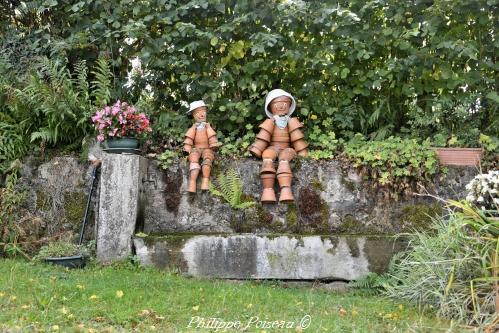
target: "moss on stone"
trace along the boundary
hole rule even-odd
[[[44,192],[40,190],[36,192],[36,207],[37,209],[42,211],[46,211],[50,210],[51,206],[51,198]]]
[[[85,204],[86,202],[84,193],[80,192],[64,192],[64,206],[65,216],[69,223],[76,226],[79,226],[84,216],[85,212]]]
[[[312,180],[311,183],[312,188],[313,188],[318,191],[324,191],[325,189],[324,185],[323,184],[319,179],[316,178]]]
[[[298,231],[299,227],[298,214],[297,208],[295,203],[289,203],[287,208],[288,208],[285,216],[286,220],[287,228],[290,231]]]
[[[405,229],[408,230],[422,230],[427,229],[431,224],[431,219],[441,214],[442,212],[442,207],[437,203],[430,204],[422,203],[421,204],[411,205],[405,206],[402,210],[402,214],[399,220],[406,224]]]

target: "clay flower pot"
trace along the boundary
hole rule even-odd
[[[280,187],[290,187],[291,185],[292,178],[292,174],[284,173],[282,174],[278,174],[277,177],[278,178]]]
[[[279,202],[293,202],[294,200],[294,198],[290,187],[282,187],[280,191]]]
[[[276,171],[274,167],[273,162],[272,160],[264,160],[261,167],[260,174],[270,173],[275,179],[275,175]]]
[[[273,203],[277,201],[276,198],[275,192],[273,188],[264,188],[262,192],[262,195],[260,201],[264,203]]]
[[[279,158],[282,162],[282,160],[287,161],[291,161],[296,155],[296,153],[294,149],[290,148],[282,151],[279,156]],[[288,162],[288,166],[289,168],[289,164]]]
[[[299,140],[293,143],[293,145],[295,150],[299,152],[308,147],[308,144],[303,140]]]
[[[257,134],[256,138],[263,140],[270,143],[271,135],[269,132],[265,131],[261,131]]]
[[[299,120],[298,118],[291,118],[288,123],[288,126],[289,128],[294,130],[294,129],[303,127],[303,125]]]
[[[437,156],[439,160],[440,164],[444,165],[467,166],[478,166],[483,154],[483,148],[435,148]]]
[[[264,189],[267,188],[273,188],[275,183],[275,174],[262,174],[260,177],[262,182],[262,186]]]
[[[263,129],[269,133],[272,133],[275,125],[272,119],[268,119],[264,121],[259,127]]]
[[[302,131],[296,131],[296,130],[290,133],[290,135],[291,141],[294,142],[300,139],[303,139],[304,137],[304,135]]]

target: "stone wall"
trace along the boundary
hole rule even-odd
[[[363,180],[353,171],[342,171],[337,161],[315,161],[305,160],[294,163],[295,177],[292,188],[296,199],[296,204],[263,204],[258,203],[261,188],[258,173],[260,162],[254,159],[218,160],[213,171],[214,176],[233,167],[241,176],[246,196],[255,200],[255,206],[245,210],[233,210],[229,204],[207,192],[187,193],[187,162],[178,159],[167,172],[163,171],[155,160],[148,160],[146,176],[141,180],[146,201],[144,211],[139,218],[139,230],[147,234],[159,235],[174,233],[239,233],[243,232],[264,233],[325,234],[393,234],[428,225],[428,215],[433,215],[441,211],[440,205],[433,198],[416,196],[395,201],[388,201],[378,194],[369,189],[369,183]],[[76,157],[62,156],[43,162],[30,158],[26,160],[21,171],[20,185],[28,190],[27,206],[32,213],[43,218],[47,236],[63,231],[78,233],[83,216],[92,170],[90,165]],[[449,168],[448,174],[435,182],[431,192],[444,198],[464,198],[464,187],[477,173],[476,168]],[[99,194],[99,184],[97,184],[86,239],[95,238],[93,227],[96,209],[95,199]],[[102,151],[94,150],[92,154],[102,157]]]
[[[324,234],[394,234],[427,226],[429,217],[441,212],[441,207],[436,200],[430,197],[416,196],[409,198],[401,198],[397,201],[387,199],[379,193],[372,190],[368,181],[362,181],[360,176],[352,170],[344,172],[337,161],[318,161],[304,160],[294,163],[295,176],[292,187],[296,202],[292,204],[262,204],[258,202],[261,189],[259,175],[260,162],[252,159],[218,160],[213,172],[216,179],[216,174],[232,168],[238,172],[243,182],[245,194],[256,202],[255,206],[244,211],[231,209],[230,205],[208,192],[187,193],[188,168],[186,161],[176,161],[168,172],[164,172],[155,161],[150,161],[144,186],[147,198],[143,228],[145,234],[159,234],[192,232],[197,233],[234,233],[245,232],[268,233]],[[434,185],[427,191],[443,198],[461,198],[465,196],[464,187],[474,176],[477,171],[473,168],[450,168],[448,174],[440,179],[436,179]]]

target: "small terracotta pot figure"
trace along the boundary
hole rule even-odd
[[[185,132],[185,137],[183,150],[189,154],[188,159],[190,163],[189,167],[190,175],[188,187],[188,192],[196,193],[196,181],[201,170],[202,176],[201,190],[208,190],[210,182],[209,178],[214,157],[214,152],[219,146],[216,134],[210,124],[206,122],[207,116],[207,108],[203,100],[191,102],[188,114],[192,113],[195,123]],[[199,163],[202,157],[202,164]]]
[[[292,173],[290,166],[290,162],[296,155],[305,156],[308,154],[308,145],[305,141],[301,129],[303,125],[296,117],[290,118],[296,107],[296,103],[292,95],[281,89],[276,89],[269,92],[265,101],[265,112],[269,119],[259,125],[261,131],[256,135],[256,140],[250,147],[250,151],[254,156],[263,158],[262,167],[260,171],[260,175],[263,189],[261,198],[261,202],[266,202],[271,203],[276,202],[276,198],[274,186],[276,175],[280,188],[279,202],[292,202],[294,199],[291,189]],[[276,171],[274,163],[277,158],[278,166]]]

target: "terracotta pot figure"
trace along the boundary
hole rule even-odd
[[[276,203],[276,198],[274,186],[276,175],[280,188],[279,202],[292,202],[294,199],[291,189],[292,173],[290,165],[291,160],[297,155],[304,156],[308,154],[308,145],[305,141],[301,129],[303,125],[296,117],[290,118],[296,107],[296,103],[292,95],[281,89],[276,89],[269,92],[265,101],[265,112],[269,119],[259,125],[261,131],[256,135],[256,140],[250,147],[250,152],[255,156],[263,159],[260,175],[262,182],[263,189],[261,198],[261,202]],[[274,160],[278,160],[278,166],[276,171],[274,164]]]
[[[189,167],[190,175],[188,186],[188,192],[196,193],[196,183],[200,170],[202,173],[201,190],[208,190],[210,182],[209,178],[214,157],[214,152],[219,146],[216,134],[210,124],[206,122],[207,116],[207,107],[201,99],[200,101],[191,102],[188,114],[192,113],[195,123],[185,132],[185,137],[183,150],[189,154],[188,159],[190,163]],[[203,159],[200,165],[200,159]]]

